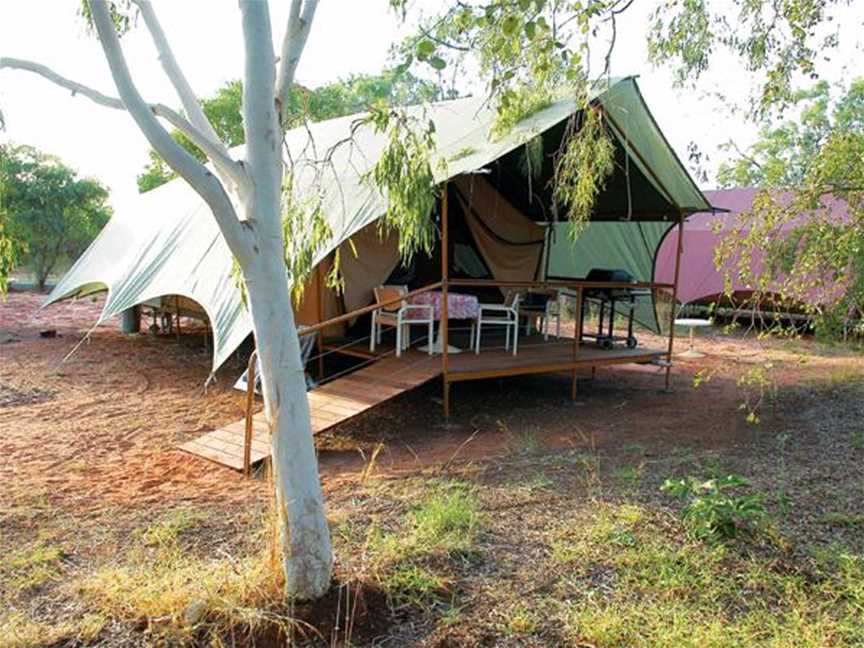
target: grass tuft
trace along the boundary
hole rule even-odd
[[[3,582],[2,589],[6,591],[8,596],[17,596],[33,589],[37,588],[58,577],[61,572],[61,563],[64,553],[61,547],[42,540],[9,554],[0,564],[0,576]]]
[[[469,551],[472,547],[481,523],[476,497],[471,489],[462,485],[452,488],[438,488],[408,512],[402,529],[381,536],[376,544],[380,556],[392,559],[406,559],[428,554],[451,555],[456,553]]]
[[[507,611],[505,620],[501,625],[502,632],[509,637],[529,636],[534,634],[539,630],[540,624],[536,611],[523,604],[518,604]]]
[[[199,525],[205,518],[204,514],[191,509],[178,509],[170,512],[161,520],[134,534],[145,547],[169,546],[177,542],[185,534]]]
[[[185,541],[206,518],[203,513],[183,509],[169,513],[157,522],[132,534],[133,544],[122,558],[66,585],[66,593],[82,600],[94,614],[93,619],[109,619],[144,624],[158,641],[179,645],[206,643],[218,644],[222,637],[234,634],[238,628],[251,635],[257,632],[273,632],[288,636],[295,626],[285,611],[280,569],[275,568],[268,548],[250,555],[237,557],[196,553]],[[79,624],[79,629],[86,629],[87,624]]]
[[[837,645],[858,645],[864,638],[864,626],[859,619],[864,599],[864,565],[859,555],[830,552],[837,559],[823,563],[807,578],[771,559],[740,553],[727,545],[689,540],[680,523],[672,524],[666,516],[636,507],[604,505],[598,511],[570,523],[558,536],[552,555],[573,571],[561,582],[557,596],[563,601],[562,618],[567,636],[575,642],[609,647],[641,645],[663,648],[731,648],[741,646],[771,646],[775,648],[818,648]]]
[[[368,545],[377,580],[390,596],[398,600],[418,604],[446,592],[450,579],[447,573],[451,560],[468,554],[473,550],[482,522],[476,495],[472,487],[464,483],[431,481],[424,484],[425,493],[418,504],[408,510],[397,527],[386,532],[376,527],[371,530]]]

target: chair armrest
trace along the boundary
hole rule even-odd
[[[516,310],[509,306],[502,304],[484,304],[480,303],[479,307],[481,311],[485,310],[501,312],[507,311],[508,312],[513,312]]]
[[[498,313],[511,315],[515,318],[518,318],[519,314],[518,308],[511,307],[501,304],[480,304],[480,308],[478,313],[478,317],[482,317],[484,312]]]

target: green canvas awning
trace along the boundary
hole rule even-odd
[[[678,210],[688,213],[711,210],[711,206],[685,169],[653,118],[633,77],[628,77],[610,86],[596,101],[603,108],[611,129],[619,142],[630,154],[630,160],[648,180],[654,188]]]

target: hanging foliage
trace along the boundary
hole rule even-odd
[[[614,145],[603,123],[602,111],[590,107],[571,118],[566,128],[562,146],[556,155],[552,188],[555,202],[565,209],[571,225],[570,232],[574,239],[579,235],[590,218],[597,196],[605,187],[608,178],[614,170]]]
[[[525,142],[519,164],[520,171],[529,181],[529,189],[531,181],[540,179],[542,173],[544,148],[542,135],[538,135]]]
[[[435,239],[435,230],[432,218],[439,192],[433,171],[431,161],[435,146],[435,130],[434,121],[421,119],[400,109],[376,108],[371,111],[367,119],[377,133],[386,133],[387,144],[376,164],[364,177],[364,181],[381,191],[387,200],[387,208],[379,223],[382,236],[390,232],[398,232],[398,249],[404,262],[409,263],[417,252],[432,253]]]
[[[492,0],[484,3],[458,2],[423,21],[416,35],[406,39],[401,48],[404,70],[413,65],[430,67],[440,75],[444,69],[456,79],[463,73],[479,72],[488,81],[487,96],[497,115],[489,136],[496,141],[511,133],[533,115],[549,106],[560,97],[571,97],[586,112],[582,121],[569,127],[561,148],[555,156],[554,178],[551,186],[558,206],[566,210],[573,225],[571,231],[575,237],[589,217],[597,197],[613,169],[614,149],[599,114],[587,109],[592,79],[607,78],[610,72],[610,56],[616,37],[615,20],[633,3],[626,0]],[[542,139],[528,135],[521,160],[522,171],[531,193],[544,165]],[[593,67],[588,45],[600,29],[610,35],[609,47],[601,59],[602,71]],[[391,0],[391,6],[403,15],[406,7],[404,0]]]
[[[282,202],[282,231],[285,248],[284,258],[295,304],[299,303],[303,295],[306,279],[315,266],[316,255],[333,237],[333,231],[323,212],[321,197],[313,195],[301,200],[294,193],[292,176],[288,172],[283,183]],[[338,254],[326,281],[330,287],[342,290]]]
[[[501,94],[496,119],[492,127],[491,136],[494,141],[500,139],[512,131],[515,126],[532,115],[550,106],[553,102],[553,97],[550,92],[530,86],[527,86],[516,91],[507,91]]]

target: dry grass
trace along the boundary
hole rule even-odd
[[[690,540],[676,525],[649,511],[624,507],[604,507],[596,517],[578,520],[578,529],[555,554],[574,569],[558,592],[577,596],[561,608],[569,636],[600,646],[714,647],[753,646],[791,647],[854,646],[864,641],[864,565],[860,557],[841,552],[830,563],[795,564],[744,546],[710,545]]]
[[[8,557],[3,566],[5,611],[0,613],[0,646],[19,648],[51,644],[63,640],[85,642],[97,638],[109,620],[118,621],[128,627],[142,628],[148,642],[181,645],[217,642],[226,638],[276,632],[289,635],[301,626],[293,621],[284,603],[279,566],[272,561],[273,552],[268,548],[246,555],[233,555],[223,551],[213,554],[200,542],[210,519],[205,512],[184,508],[170,512],[157,522],[133,530],[124,552],[119,557],[91,570],[71,571],[62,578],[62,548],[41,542]],[[76,601],[78,613],[61,621],[39,618],[17,604],[38,588],[42,588],[46,599]],[[262,527],[253,530],[254,537],[263,537]]]
[[[4,613],[0,613],[0,645],[4,648],[30,648],[34,646],[56,645],[65,642],[72,644],[77,643],[86,645],[97,639],[107,620],[97,615],[86,615],[76,622],[51,623],[34,619],[25,613],[8,610]]]

